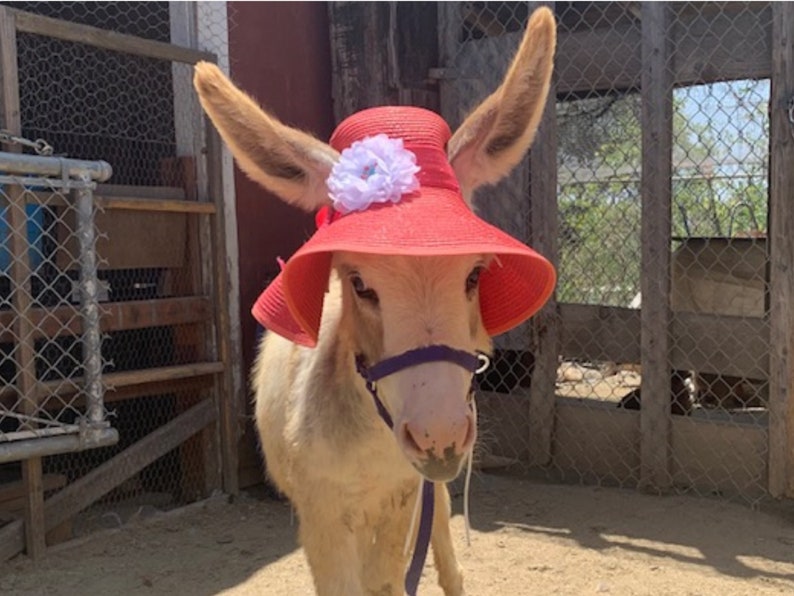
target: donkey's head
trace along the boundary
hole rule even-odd
[[[437,481],[453,479],[473,447],[477,430],[469,399],[477,352],[490,349],[490,337],[514,326],[535,312],[550,295],[554,284],[554,270],[541,256],[477,218],[470,210],[469,200],[476,187],[502,179],[520,160],[532,142],[547,100],[555,45],[555,24],[551,11],[541,7],[532,16],[520,48],[501,86],[468,117],[453,136],[438,116],[409,108],[380,108],[360,113],[341,123],[329,145],[278,122],[232,84],[214,65],[198,63],[194,81],[202,104],[243,169],[252,178],[288,202],[309,211],[320,211],[318,231],[288,262],[282,274],[260,299],[260,315],[267,327],[299,343],[313,344],[319,339],[323,296],[330,283],[341,285],[341,320],[338,340],[349,347],[349,367],[356,356],[362,369],[378,370],[377,391],[392,421],[396,438],[406,457],[424,476]],[[420,167],[415,177],[410,162],[398,176],[407,186],[393,194],[394,180],[388,182],[384,205],[354,205],[362,193],[360,179],[375,178],[407,155]],[[337,170],[364,167],[350,180]],[[378,153],[378,133],[384,133],[385,154]],[[353,149],[368,156],[358,164]],[[387,144],[398,138],[397,148]]]

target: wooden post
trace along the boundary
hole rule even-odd
[[[196,150],[206,150],[206,179],[207,199],[215,204],[217,212],[209,218],[201,218],[202,238],[209,237],[213,252],[208,266],[212,276],[212,293],[216,295],[215,342],[218,358],[225,364],[225,371],[218,377],[219,391],[219,434],[223,490],[231,495],[239,492],[238,450],[248,394],[242,364],[239,263],[233,160],[230,151],[222,145],[217,134],[209,121],[204,118],[203,129]],[[196,5],[197,41],[200,46],[215,52],[218,66],[229,73],[229,46],[225,3],[200,2]],[[204,183],[199,175],[199,194]]]
[[[560,323],[555,296],[532,319],[532,346],[534,358],[534,368],[531,382],[529,411],[529,465],[544,466],[551,462],[553,433],[555,417],[557,360],[559,352]],[[555,266],[559,265],[557,236],[558,230],[557,177],[556,87],[553,81],[544,115],[530,152],[530,217],[531,243],[533,248],[550,260]]]
[[[672,154],[672,97],[673,81],[669,46],[670,24],[670,8],[668,3],[642,3],[642,175],[641,179],[642,211],[641,235],[642,239],[642,262],[641,289],[643,300],[641,315],[642,406],[640,419],[641,431],[641,454],[640,487],[663,491],[672,484],[669,466],[670,442],[670,379],[669,348],[670,237]]]
[[[428,73],[439,64],[437,39],[438,23],[438,13],[443,3],[425,2],[413,2],[409,3],[394,2],[390,4],[397,15],[393,19],[397,21],[392,27],[392,45],[398,66],[392,81],[398,85],[398,98],[400,105],[409,105],[426,108],[438,112],[440,108],[437,82],[429,80]]]
[[[794,368],[794,236],[791,232],[794,226],[794,124],[791,120],[791,103],[794,99],[794,5],[788,2],[772,3],[772,60],[770,144],[769,244],[770,250],[770,306],[769,443],[769,491],[775,497],[794,497]]]
[[[438,80],[439,90],[439,102],[441,113],[454,131],[462,121],[460,112],[458,95],[455,83],[455,59],[459,46],[459,38],[461,33],[463,22],[460,2],[441,2],[437,4],[438,16],[438,25],[439,67],[431,74]]]
[[[17,369],[16,385],[18,393],[22,398],[22,412],[34,415],[38,401],[35,397],[36,384],[34,335],[30,314],[32,306],[31,272],[28,251],[26,203],[22,188],[12,185],[8,190],[12,291],[12,306],[17,315],[14,322],[14,333],[17,344],[14,358]],[[2,79],[2,93],[0,101],[1,126],[14,134],[21,135],[15,15],[4,7],[0,7],[0,75]],[[25,489],[25,537],[27,554],[33,558],[40,558],[46,549],[45,537],[42,460],[39,456],[22,461],[23,482]]]
[[[391,28],[397,24],[391,20],[390,2],[330,2],[329,14],[332,48],[332,92],[334,100],[334,115],[337,122],[362,109],[397,103],[397,88],[393,86],[397,78],[394,70],[397,66],[396,56],[388,51],[395,46],[385,42],[393,37]]]
[[[213,276],[214,283],[213,292],[216,304],[215,335],[218,359],[224,363],[224,370],[219,379],[218,385],[219,425],[220,435],[223,488],[226,493],[236,495],[239,491],[238,446],[240,431],[238,421],[240,417],[240,401],[236,393],[232,370],[234,363],[232,356],[230,310],[229,298],[231,282],[225,247],[225,212],[223,203],[222,148],[220,137],[215,129],[207,121],[207,164],[209,191],[211,196],[216,203],[216,212],[211,218],[211,236]]]

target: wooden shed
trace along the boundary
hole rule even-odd
[[[754,502],[767,496],[793,496],[791,415],[792,274],[792,186],[785,163],[792,163],[793,17],[786,3],[602,3],[554,2],[559,25],[554,94],[530,155],[517,174],[477,198],[482,214],[553,259],[561,273],[556,299],[526,328],[496,340],[498,370],[511,379],[479,397],[488,439],[483,448],[524,470],[540,469],[557,478],[732,496]],[[381,103],[413,103],[440,110],[453,126],[498,82],[521,35],[533,2],[452,2],[433,6],[412,3],[359,6],[334,2],[331,13],[337,118],[366,106]],[[752,379],[763,399],[759,407],[735,407],[703,397],[710,389],[690,386],[703,378],[717,379],[723,388]],[[737,224],[726,238],[737,207],[754,201],[756,227]],[[691,403],[686,416],[671,415],[671,396],[683,382]],[[363,47],[361,39],[387,39],[379,48]],[[702,309],[691,305],[706,292],[712,297]]]

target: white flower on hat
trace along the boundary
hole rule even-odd
[[[416,157],[414,153],[404,148],[403,139],[391,139],[384,133],[352,143],[350,147],[342,151],[340,160],[335,164],[327,181],[327,185],[334,209],[343,214],[367,209],[371,205],[375,203],[399,202],[403,195],[414,191],[420,187],[416,174],[421,169],[416,164]]]

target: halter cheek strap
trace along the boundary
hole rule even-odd
[[[411,350],[384,360],[370,367],[366,365],[363,355],[356,356],[356,369],[365,381],[368,390],[372,396],[378,412],[380,416],[390,429],[394,429],[392,417],[378,396],[376,384],[378,380],[407,368],[425,363],[443,361],[455,363],[474,374],[484,371],[489,365],[489,358],[483,353],[474,354],[444,345],[432,345]],[[405,590],[409,596],[416,595],[421,572],[424,566],[431,536],[434,507],[434,484],[423,478],[421,489],[421,513],[416,543],[405,581]]]

